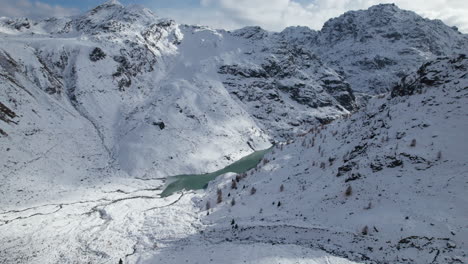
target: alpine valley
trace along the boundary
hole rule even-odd
[[[182,24],[158,16],[148,9],[136,5],[126,6],[111,0],[81,15],[71,17],[36,20],[0,17],[0,263],[334,263],[468,263],[468,89],[468,36],[438,20],[430,20],[391,4],[380,4],[365,10],[351,11],[326,22],[320,32],[304,27],[289,27],[280,32],[270,32],[258,27],[248,27],[232,31]],[[166,196],[161,194],[177,175],[196,175],[220,170],[248,155],[270,148],[257,166],[244,172],[222,174],[201,190],[181,190]]]

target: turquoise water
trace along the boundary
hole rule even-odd
[[[203,174],[181,175],[170,177],[168,179],[170,183],[167,186],[161,194],[162,197],[166,197],[171,195],[176,192],[184,189],[187,190],[193,190],[204,189],[208,184],[208,182],[214,179],[218,176],[229,172],[238,173],[243,173],[257,166],[263,158],[265,154],[271,150],[271,148],[265,150],[257,151],[243,158],[220,170],[210,173]]]

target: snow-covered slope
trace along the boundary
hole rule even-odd
[[[366,108],[350,117],[337,120],[328,125],[311,128],[309,133],[299,136],[290,144],[277,146],[257,169],[240,177],[234,190],[231,185],[236,175],[228,175],[211,183],[204,201],[214,206],[205,220],[209,228],[204,232],[206,237],[221,238],[242,242],[253,241],[266,241],[270,243],[308,245],[354,260],[372,263],[466,263],[468,250],[467,211],[463,209],[468,201],[467,189],[468,169],[468,144],[466,140],[468,105],[468,59],[464,54],[456,57],[436,59],[425,64],[416,72],[403,79],[390,95],[370,100]],[[215,204],[218,198],[217,189],[221,190],[222,204]]]

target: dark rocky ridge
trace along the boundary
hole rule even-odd
[[[432,87],[443,88],[449,88],[451,82],[460,80],[461,79],[466,79],[468,74],[468,58],[464,53],[456,57],[442,57],[424,64],[413,74],[404,77],[397,86],[394,87],[391,93],[392,97],[412,95],[417,93],[421,94],[425,91],[423,90]],[[464,87],[463,89],[468,89],[468,87]]]

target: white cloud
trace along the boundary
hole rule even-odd
[[[214,28],[219,29],[232,29],[239,28],[244,26],[244,24],[236,22],[233,18],[226,18],[225,13],[217,9],[207,8],[174,9],[170,8],[159,8],[154,10],[155,14],[160,17],[169,18],[174,20],[179,23],[184,23],[192,25],[207,25]]]
[[[279,31],[288,26],[303,25],[319,30],[327,20],[350,10],[366,9],[373,5],[386,2],[379,0],[200,0],[201,8],[183,10],[167,9],[157,13],[167,17],[171,17],[182,23],[208,25],[217,28],[224,28],[231,29],[251,25],[257,25],[269,30]],[[457,26],[463,32],[468,33],[468,1],[464,0],[393,0],[400,8],[411,10],[425,17],[433,19],[440,19],[450,26]]]
[[[11,17],[26,17],[31,18],[54,17],[60,17],[73,15],[79,13],[79,10],[74,8],[67,8],[57,5],[50,5],[46,3],[38,1],[22,0],[0,0],[0,16]]]

